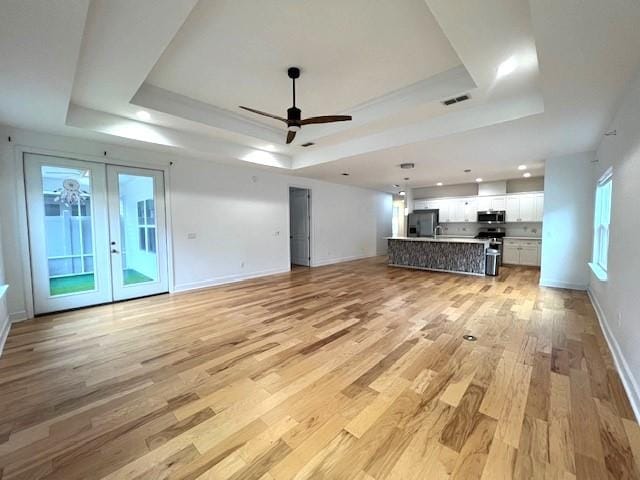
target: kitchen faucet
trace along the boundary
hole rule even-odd
[[[437,238],[438,234],[438,229],[442,230],[442,226],[441,225],[437,225],[434,229],[434,238]]]

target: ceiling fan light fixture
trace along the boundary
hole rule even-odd
[[[288,127],[288,131],[295,132],[297,132],[301,130],[301,127],[298,125],[289,125]]]

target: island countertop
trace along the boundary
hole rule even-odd
[[[471,237],[453,237],[439,236],[437,237],[386,237],[387,240],[413,241],[420,242],[434,242],[457,243],[472,243],[483,244],[487,246],[491,243],[489,239],[479,239]]]

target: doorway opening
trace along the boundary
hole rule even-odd
[[[311,264],[311,212],[310,208],[311,204],[311,190],[309,189],[294,187],[289,187],[289,194],[290,237],[290,262],[292,266],[304,266],[309,267]]]
[[[35,315],[78,308],[167,292],[168,286],[164,189],[163,171],[105,164],[30,153],[24,155],[25,183],[33,305]]]

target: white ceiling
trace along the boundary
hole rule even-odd
[[[268,1],[260,0],[219,0],[199,2],[164,52],[147,78],[147,83],[202,102],[256,118],[238,109],[238,105],[244,105],[286,116],[286,109],[292,105],[291,82],[286,73],[288,66],[301,66],[302,74],[297,83],[297,103],[306,116],[337,113],[460,65],[460,61],[423,0],[404,0],[397,2],[362,0],[324,0],[320,2],[293,0]]]
[[[393,1],[350,0],[317,2],[294,0],[249,1],[215,0],[0,0],[0,123],[30,129],[150,147],[209,160],[254,163],[295,174],[389,191],[407,175],[412,186],[469,181],[464,167],[486,180],[515,177],[517,164],[528,164],[534,174],[542,173],[546,157],[594,149],[610,121],[625,86],[640,66],[640,2],[636,0],[459,0],[403,0]],[[284,145],[284,126],[237,110],[239,104],[281,114],[290,105],[290,84],[285,69],[293,64],[304,71],[298,85],[298,103],[305,115],[352,113],[353,122],[305,127],[292,145]],[[469,92],[472,100],[446,108],[440,103],[443,99]],[[498,78],[498,67],[509,58],[517,66],[511,74]],[[402,162],[415,162],[417,167],[408,173],[397,166]],[[143,123],[135,115],[144,108],[152,117]],[[317,143],[308,149],[300,147],[305,140]]]

